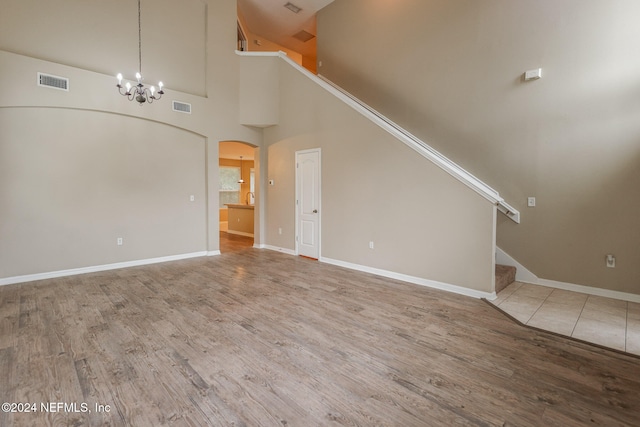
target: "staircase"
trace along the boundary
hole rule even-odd
[[[516,267],[496,264],[495,269],[495,290],[496,294],[497,294],[504,289],[509,285],[515,281],[516,273]]]

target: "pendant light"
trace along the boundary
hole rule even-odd
[[[240,184],[244,184],[244,179],[242,178],[243,174],[243,164],[242,162],[243,156],[240,156],[241,168],[241,173],[240,178],[238,182]]]

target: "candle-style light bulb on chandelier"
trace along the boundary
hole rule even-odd
[[[141,34],[141,7],[140,0],[138,0],[138,36],[139,66],[139,70],[136,74],[137,84],[133,87],[131,83],[127,82],[124,87],[127,90],[123,92],[123,88],[122,83],[123,77],[121,73],[118,73],[117,77],[118,81],[117,87],[120,94],[127,97],[131,101],[136,100],[141,106],[146,102],[151,103],[155,100],[159,100],[164,93],[163,88],[163,84],[160,80],[158,84],[158,92],[154,86],[148,88],[144,86],[141,71],[142,73]]]

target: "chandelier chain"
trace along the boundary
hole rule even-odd
[[[139,73],[142,74],[141,63],[142,63],[141,44],[141,0],[138,0],[138,25],[139,51]]]

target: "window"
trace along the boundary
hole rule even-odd
[[[240,185],[238,182],[240,178],[240,167],[220,166],[219,169],[219,198],[220,208],[225,208],[225,204],[235,204],[240,203]]]
[[[254,168],[250,168],[250,191],[249,195],[250,199],[249,200],[249,204],[254,204],[255,202],[255,172]]]

